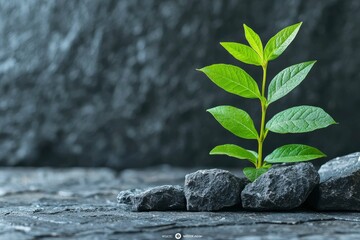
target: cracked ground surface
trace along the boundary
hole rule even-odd
[[[183,184],[185,174],[197,169],[184,169],[161,166],[153,168],[138,170],[127,170],[117,173],[108,169],[93,169],[75,168],[69,169],[31,168],[0,168],[0,239],[10,240],[29,239],[174,239],[175,233],[181,233],[184,239],[280,239],[307,239],[311,240],[320,239],[360,239],[360,213],[352,212],[315,212],[298,210],[293,212],[247,212],[243,211],[231,212],[132,212],[125,206],[117,205],[116,198],[119,191],[130,188],[145,188],[151,186],[167,184]]]

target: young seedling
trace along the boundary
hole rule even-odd
[[[247,159],[255,166],[243,168],[244,175],[252,182],[276,163],[291,163],[311,160],[326,156],[323,152],[313,147],[300,144],[290,144],[277,148],[263,159],[263,145],[269,131],[282,134],[291,133],[303,133],[326,127],[336,123],[333,118],[322,109],[318,107],[304,105],[290,108],[275,115],[266,123],[266,113],[269,105],[285,96],[303,81],[316,61],[309,61],[293,65],[279,72],[271,81],[266,95],[267,68],[269,62],[279,57],[294,39],[302,24],[301,22],[285,28],[279,32],[269,40],[264,49],[260,36],[244,24],[245,37],[250,46],[233,42],[224,42],[220,43],[233,57],[242,62],[262,67],[263,74],[260,91],[257,83],[249,74],[239,67],[227,64],[215,64],[197,70],[204,73],[218,86],[228,92],[241,97],[260,100],[261,110],[261,118],[259,130],[257,131],[249,114],[243,110],[230,106],[219,106],[206,110],[226,129],[240,138],[257,140],[258,144],[257,152],[245,149],[239,146],[232,144],[219,145],[211,150],[210,155],[227,155],[239,159]]]

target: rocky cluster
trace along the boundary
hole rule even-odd
[[[303,163],[275,166],[252,183],[244,178],[238,177],[226,170],[218,169],[201,170],[185,175],[184,186],[173,186],[169,185],[159,186],[145,190],[135,189],[126,190],[119,193],[118,198],[118,203],[130,205],[133,211],[164,211],[168,210],[207,211],[232,210],[242,209],[256,211],[290,210],[300,207],[310,207],[315,210],[343,210],[360,211],[360,152],[332,159],[322,166],[318,172],[311,163]]]

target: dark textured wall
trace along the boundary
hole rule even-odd
[[[209,157],[208,152],[212,146],[222,143],[237,143],[246,147],[256,147],[253,143],[237,139],[220,127],[204,109],[220,104],[231,104],[245,109],[256,118],[260,113],[257,101],[238,98],[222,91],[194,69],[213,63],[237,63],[218,45],[220,41],[244,41],[242,24],[246,23],[253,28],[266,40],[283,27],[301,21],[305,21],[298,37],[284,54],[269,66],[269,77],[291,64],[314,59],[319,60],[309,76],[298,89],[272,106],[271,114],[290,106],[304,104],[318,105],[324,108],[341,124],[313,133],[302,135],[269,135],[267,152],[283,143],[307,143],[320,148],[331,156],[359,150],[360,114],[358,107],[360,103],[359,55],[360,33],[360,1],[354,0],[291,1],[187,0],[84,0],[78,1],[66,0],[0,0],[0,161],[1,165],[106,166],[119,168],[151,165],[161,163],[184,165],[235,165],[240,162],[226,158]],[[256,78],[260,79],[260,68],[239,64]]]

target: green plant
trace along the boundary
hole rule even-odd
[[[249,114],[243,110],[230,106],[219,106],[206,110],[226,129],[240,138],[257,140],[258,148],[257,152],[245,149],[239,146],[231,144],[220,145],[211,150],[210,155],[227,155],[235,158],[248,160],[256,167],[247,167],[243,169],[245,175],[251,182],[264,173],[275,163],[283,163],[307,161],[326,156],[320,150],[306,145],[298,144],[290,144],[278,148],[263,159],[263,145],[269,131],[282,134],[289,133],[303,133],[326,127],[337,122],[321,108],[310,106],[298,106],[282,111],[271,118],[265,125],[268,106],[285,96],[302,82],[316,61],[309,61],[293,65],[281,71],[273,78],[268,87],[267,96],[265,95],[268,63],[280,56],[296,36],[302,23],[301,22],[285,28],[272,37],[263,49],[262,42],[258,34],[244,24],[245,37],[250,46],[233,42],[224,42],[220,43],[233,57],[242,62],[262,67],[263,74],[260,91],[257,82],[247,73],[239,67],[227,64],[215,64],[197,70],[204,73],[218,86],[228,92],[241,97],[260,100],[261,110],[261,118],[259,131],[257,131]]]

